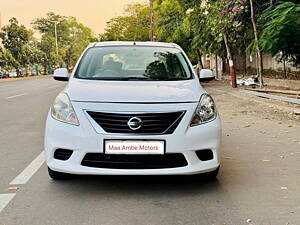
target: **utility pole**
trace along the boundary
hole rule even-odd
[[[154,41],[154,13],[153,4],[154,0],[150,0],[150,35],[149,33],[150,38],[149,36],[150,41]]]
[[[56,48],[56,53],[58,56],[58,44],[57,29],[57,24],[60,22],[58,21],[53,21],[55,30],[55,34]]]

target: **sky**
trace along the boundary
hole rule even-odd
[[[16,17],[20,23],[24,25],[28,28],[31,28],[31,23],[33,19],[40,17],[44,17],[47,12],[54,12],[61,15],[68,16],[72,16],[76,17],[79,22],[89,27],[97,34],[103,32],[106,25],[106,23],[109,19],[122,14],[126,5],[132,3],[146,3],[148,0],[0,0],[0,9],[2,26],[6,25],[11,17]]]

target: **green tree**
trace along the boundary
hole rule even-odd
[[[185,17],[188,17],[190,22],[192,42],[193,47],[201,56],[200,52],[205,53],[214,53],[223,57],[225,48],[232,78],[232,83],[235,88],[236,86],[235,70],[234,63],[234,59],[233,55],[240,38],[236,36],[240,36],[243,26],[240,15],[244,12],[246,8],[244,0],[226,0],[204,1],[193,0],[189,1],[185,0],[177,0],[186,11]],[[169,1],[167,0],[162,0],[162,2]]]
[[[171,1],[173,0],[166,0],[162,1],[158,1],[155,8],[156,18],[156,32],[158,41],[173,42],[179,44],[186,52],[191,53],[193,50],[191,45],[192,37],[193,39],[191,26],[189,18],[185,9],[181,6],[177,0]]]
[[[93,33],[91,29],[87,27],[82,24],[77,22],[75,18],[69,18],[69,25],[70,37],[71,41],[64,47],[64,51],[63,58],[64,62],[68,69],[69,68],[70,68],[76,64],[77,60],[80,56],[83,51],[90,42],[94,42],[98,40],[95,38]]]
[[[68,44],[70,40],[71,42],[70,31],[69,17],[59,15],[52,12],[50,12],[44,17],[35,19],[31,24],[33,25],[34,30],[39,31],[42,35],[46,34],[50,36],[55,37],[55,22],[57,25],[57,31],[58,43],[63,46],[63,45]]]
[[[19,62],[18,67],[21,66],[23,67],[27,65],[27,58],[32,56],[28,55],[32,51],[28,49],[29,43],[33,38],[33,32],[29,30],[27,30],[25,26],[21,25],[19,25],[18,20],[15,18],[11,18],[9,21],[9,25],[3,27],[2,31],[0,34],[0,36],[2,40],[3,46],[8,50],[9,50],[13,57]],[[26,46],[28,47],[23,47]]]
[[[0,67],[4,69],[4,70],[8,70],[12,68],[18,68],[20,66],[19,64],[13,56],[10,51],[9,51],[3,47],[0,46]]]
[[[42,64],[44,68],[45,74],[48,67],[54,65],[63,64],[63,58],[65,51],[66,47],[71,40],[70,33],[70,28],[69,24],[68,17],[63,16],[50,12],[44,17],[35,19],[32,23],[34,29],[42,34],[41,42],[40,45],[40,49],[43,53]],[[57,55],[56,51],[55,28],[55,22],[57,27],[57,34],[59,54]]]
[[[97,40],[94,35],[90,28],[87,27],[82,24],[77,22],[76,18],[63,16],[50,12],[45,17],[36,19],[32,23],[34,29],[42,34],[42,38],[41,42],[40,47],[44,54],[43,61],[43,66],[46,67],[53,65],[67,66],[69,68],[75,65],[76,62],[82,52],[86,47],[89,43]],[[59,54],[56,54],[55,31],[55,22],[57,25],[57,34]]]
[[[150,24],[149,15],[149,9],[148,5],[140,4],[131,4],[133,5],[128,5],[125,11],[125,15],[116,17],[111,19],[107,22],[107,27],[104,33],[100,35],[100,40],[103,41],[134,41],[132,40],[141,41],[149,41],[149,28]]]
[[[40,46],[39,44],[39,49],[42,51],[41,56],[41,64],[43,65],[44,69],[44,73],[46,73],[46,71],[49,66],[56,65],[60,60],[59,54],[58,56],[56,53],[55,42],[55,38],[47,34],[44,34],[41,39]]]
[[[34,64],[38,64],[42,62],[42,60],[43,54],[41,50],[33,46],[31,46],[28,44],[22,46],[19,56],[19,61],[22,62],[22,66],[25,67],[26,72],[24,73],[28,74],[28,69],[34,65]]]
[[[269,7],[260,17],[260,21],[263,25],[263,30],[259,42],[265,52],[269,52],[274,56],[280,53],[280,61],[291,61],[296,66],[300,67],[300,4],[296,4],[292,2],[281,2],[273,7]]]

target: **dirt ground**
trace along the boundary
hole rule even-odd
[[[240,214],[243,212],[253,221],[245,224],[273,225],[276,224],[288,225],[295,224],[300,224],[300,129],[300,117],[293,114],[294,109],[299,109],[299,106],[274,100],[267,99],[240,93],[240,88],[235,89],[231,88],[228,82],[218,81],[211,82],[202,84],[207,91],[213,96],[216,103],[222,120],[223,127],[222,154],[222,168],[221,176],[222,182],[227,183],[230,188],[228,190],[234,198],[239,202],[236,207]],[[234,224],[227,221],[223,224]]]
[[[226,107],[225,103],[232,106],[232,113],[241,115],[251,115],[262,119],[271,120],[274,122],[279,124],[284,123],[294,126],[300,125],[300,115],[295,115],[293,110],[300,110],[300,105],[269,99],[259,97],[252,95],[241,93],[240,90],[242,90],[246,87],[240,86],[235,89],[230,87],[229,81],[211,81],[213,82],[201,83],[208,92],[212,92],[216,99],[221,101],[219,107]]]

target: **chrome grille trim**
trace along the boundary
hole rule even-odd
[[[108,112],[102,112],[90,110],[86,110],[86,114],[107,133],[118,134],[129,134],[153,135],[172,134],[175,130],[179,124],[186,112],[187,111],[165,112],[158,112],[136,113],[126,113],[120,112],[116,113]],[[133,117],[138,117],[144,122],[141,128],[137,130],[131,130],[127,124],[128,120]]]

